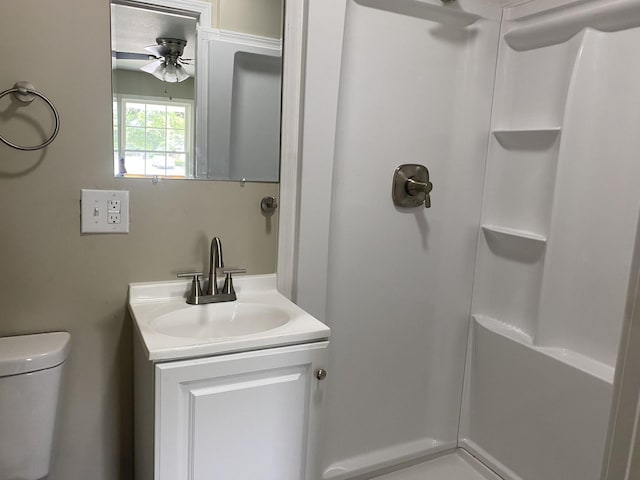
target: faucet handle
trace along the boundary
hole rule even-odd
[[[241,274],[246,273],[246,268],[223,268],[223,272],[225,275],[225,279],[222,291],[224,295],[225,294],[233,295],[235,298],[235,291],[233,285],[233,281],[232,274]]]
[[[433,184],[429,181],[428,176],[428,170],[427,173],[427,178],[424,182],[414,177],[407,179],[405,187],[408,194],[415,197],[422,193],[424,194],[424,203],[426,208],[430,208],[431,204],[430,199],[430,193],[433,188]]]
[[[246,268],[236,267],[231,267],[227,268],[223,268],[222,271],[225,274],[242,274],[246,273]]]
[[[177,278],[187,278],[192,277],[192,281],[191,288],[190,292],[187,298],[187,303],[197,305],[200,298],[203,294],[200,282],[200,277],[204,274],[201,272],[182,272],[177,274]]]

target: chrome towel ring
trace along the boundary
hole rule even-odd
[[[55,121],[54,131],[48,139],[40,145],[34,146],[21,146],[9,141],[0,134],[0,141],[9,146],[18,150],[25,151],[33,151],[42,149],[51,144],[58,134],[60,127],[60,118],[59,113],[53,103],[44,95],[34,89],[33,85],[27,82],[21,81],[15,84],[13,88],[8,89],[0,93],[0,99],[8,94],[12,93],[15,99],[23,103],[29,104],[37,97],[45,101],[52,111],[54,115]]]

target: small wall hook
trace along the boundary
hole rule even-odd
[[[260,207],[262,212],[267,216],[272,216],[278,206],[276,198],[272,196],[266,196],[261,200]]]

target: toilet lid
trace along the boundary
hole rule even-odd
[[[65,360],[70,348],[70,334],[66,332],[47,333],[5,337],[0,337],[0,377],[22,374],[54,367],[60,364]]]

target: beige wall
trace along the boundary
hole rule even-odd
[[[221,29],[274,38],[282,38],[282,22],[283,0],[211,0],[215,9],[217,3],[218,19],[218,23],[217,28]]]
[[[57,449],[50,480],[127,480],[131,478],[132,449],[131,324],[125,309],[128,282],[171,279],[178,270],[204,268],[208,240],[214,234],[222,236],[226,263],[246,266],[250,273],[272,272],[275,268],[275,227],[268,230],[266,221],[259,211],[259,201],[264,195],[277,193],[277,185],[187,181],[163,181],[154,186],[149,180],[112,179],[109,31],[109,3],[105,0],[4,0],[0,7],[0,41],[6,45],[0,77],[0,89],[10,88],[16,80],[28,79],[53,100],[60,110],[63,125],[58,139],[43,153],[18,152],[0,144],[0,251],[2,255],[0,281],[0,336],[62,329],[71,332],[73,345],[63,386]],[[79,230],[79,194],[81,188],[124,189],[131,191],[131,232],[127,235],[80,236]],[[7,101],[0,102],[0,133],[28,139],[33,127],[22,123]]]

